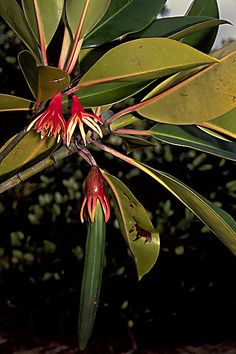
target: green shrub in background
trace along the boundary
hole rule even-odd
[[[19,133],[8,140],[1,149],[1,192],[5,191],[19,184],[35,174],[55,164],[57,168],[52,170],[60,184],[59,190],[55,189],[55,177],[42,175],[39,184],[43,190],[27,207],[27,223],[32,224],[32,235],[18,229],[10,232],[11,255],[6,256],[4,246],[2,252],[3,267],[7,268],[16,266],[24,272],[39,259],[54,257],[57,253],[58,242],[54,239],[37,239],[38,230],[43,226],[53,231],[52,225],[59,222],[64,237],[73,225],[77,228],[78,215],[88,224],[85,260],[80,301],[79,328],[79,341],[81,350],[85,348],[93,327],[100,291],[105,249],[105,224],[110,216],[110,197],[115,211],[118,224],[136,264],[140,280],[154,265],[159,253],[159,231],[164,232],[175,210],[166,198],[160,205],[159,218],[152,214],[152,219],[158,226],[154,229],[149,214],[125,184],[116,177],[123,179],[135,178],[138,169],[152,177],[179,199],[205,223],[235,255],[235,222],[218,204],[203,197],[171,174],[159,170],[162,159],[170,162],[170,171],[173,175],[173,153],[168,144],[182,146],[202,151],[198,156],[191,149],[189,160],[182,171],[198,169],[204,173],[212,169],[212,165],[204,162],[207,153],[235,161],[234,127],[235,105],[235,42],[214,53],[209,54],[217,32],[215,28],[226,21],[219,20],[217,2],[212,0],[206,8],[204,1],[194,1],[184,17],[156,19],[166,1],[145,2],[141,1],[121,2],[117,5],[112,1],[95,2],[53,1],[49,4],[42,1],[22,1],[21,7],[14,0],[2,2],[0,8],[2,16],[28,48],[18,54],[18,61],[34,99],[23,98],[6,94],[0,96],[0,111],[31,111],[34,119]],[[63,276],[63,265],[35,276],[39,281],[58,280]],[[16,187],[28,200],[38,189],[30,182],[26,182],[25,187]],[[67,251],[79,261],[83,258],[83,249],[77,242]],[[122,168],[114,168],[115,159],[108,156],[116,157],[133,166],[129,172],[124,173]],[[80,212],[84,168],[82,159],[91,167],[85,182],[85,195]],[[188,211],[173,231],[184,228],[193,220]],[[77,154],[76,168],[60,161]],[[184,252],[183,245],[178,245],[174,250],[178,256]],[[56,13],[49,22],[45,13]],[[234,193],[234,179],[227,186]],[[58,48],[58,41],[62,44],[59,53],[52,49]],[[11,205],[17,210],[18,197]],[[146,164],[153,160],[155,169]],[[120,150],[122,140],[125,151]],[[106,191],[105,181],[110,188]],[[103,158],[99,151],[105,151]],[[109,172],[97,166],[104,166]],[[127,156],[132,152],[134,158]]]

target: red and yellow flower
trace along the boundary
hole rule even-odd
[[[58,143],[62,139],[64,140],[66,137],[66,122],[62,114],[62,94],[58,93],[51,101],[47,109],[33,120],[27,128],[28,132],[35,124],[34,130],[38,133],[40,133],[42,140],[46,136],[50,137],[52,136],[57,137]]]
[[[86,145],[86,136],[84,128],[84,123],[94,131],[101,137],[103,136],[102,131],[98,123],[103,124],[103,122],[101,118],[95,114],[86,112],[81,104],[78,99],[76,95],[72,95],[72,101],[71,114],[72,114],[67,123],[66,136],[66,142],[67,146],[69,146],[71,141],[72,136],[77,125],[78,124],[80,130],[81,136],[83,140],[85,145]]]

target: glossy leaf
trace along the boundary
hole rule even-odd
[[[78,327],[79,345],[80,349],[84,350],[91,335],[96,315],[98,304],[102,279],[105,249],[105,237],[106,232],[103,211],[99,201],[97,203],[95,214],[95,219],[93,223],[88,220],[88,228],[85,255],[85,260],[82,283],[80,298],[79,323]]]
[[[105,13],[109,5],[111,0],[67,0],[66,5],[66,10],[67,20],[74,37],[76,33],[78,28],[78,27],[81,22],[83,15],[84,10],[85,10],[85,16],[80,37],[81,38],[88,34],[103,16]]]
[[[208,19],[210,20],[200,23],[196,24],[188,28],[184,29],[177,33],[171,35],[169,38],[177,40],[181,40],[182,38],[182,42],[190,45],[196,47],[198,47],[201,42],[205,39],[205,33],[209,34],[211,32],[208,30],[217,27],[222,24],[230,24],[227,21],[218,19],[210,18]],[[191,36],[191,38],[188,37]]]
[[[37,158],[41,158],[45,156],[45,154],[49,153],[58,145],[54,138],[45,138],[41,140],[39,134],[32,130],[26,134],[23,138],[10,152],[3,160],[0,165],[0,176],[6,175],[21,169],[21,168]],[[11,139],[1,148],[0,152],[2,152],[11,141]]]
[[[21,52],[20,52],[18,56],[18,59],[20,67],[27,83],[34,97],[36,97],[37,93],[38,81],[38,70],[36,61],[33,55],[29,51],[25,50]]]
[[[218,238],[223,242],[226,247],[228,247],[233,254],[236,255],[236,223],[230,215],[224,211],[202,196],[194,190],[185,184],[174,177],[164,172],[138,162],[133,160],[133,161],[136,166],[156,180],[166,188],[176,197],[187,207],[201,220],[205,223]]]
[[[138,118],[133,114],[132,113],[120,117],[114,120],[109,127],[109,128],[111,132],[116,130],[119,129],[126,127],[135,123],[141,119],[139,118]]]
[[[39,66],[38,69],[38,90],[37,94],[38,98],[39,101],[43,101],[53,97],[67,87],[70,82],[70,76],[64,71],[54,67],[48,66]]]
[[[42,0],[37,0],[37,6],[39,10],[39,15],[41,23],[44,38],[46,46],[50,43],[58,27],[61,18],[64,5],[64,0],[52,0],[48,1]],[[34,4],[34,0],[22,0],[22,4],[24,13],[30,27],[34,35],[38,42],[39,42],[38,28],[35,11]]]
[[[78,96],[81,102],[84,107],[101,106],[109,104],[118,102],[132,96],[149,85],[151,83],[148,81],[144,81],[142,82],[115,82],[93,85],[89,86],[81,89],[76,93]]]
[[[211,56],[213,56],[218,59],[221,59],[230,54],[236,51],[236,40],[235,40],[231,42],[226,44],[226,45],[219,49],[212,52],[211,51]]]
[[[152,147],[156,145],[154,142],[150,142],[149,140],[142,138],[130,135],[126,135],[122,134],[121,136],[120,134],[118,135],[122,138],[124,147],[127,154],[129,154],[134,151],[137,150],[141,149],[145,149],[149,147]]]
[[[120,180],[104,171],[102,171],[104,176],[112,190],[112,197],[116,215],[120,229],[129,247],[134,258],[137,269],[139,279],[141,279],[154,265],[158,257],[160,245],[159,236],[158,232],[154,228],[148,215],[145,209],[142,205],[131,192]]]
[[[213,29],[203,31],[183,39],[183,42],[187,44],[196,46],[199,49],[207,53],[211,50],[218,32],[218,28],[211,28]],[[188,16],[208,16],[216,18],[219,18],[219,12],[217,0],[194,0],[191,4],[186,14]]]
[[[39,58],[39,53],[36,39],[35,38],[26,20],[23,12],[18,4],[15,0],[1,0],[0,3],[0,14],[12,29],[23,42],[32,52],[35,56],[37,58]]]
[[[103,44],[111,42],[126,34],[135,32],[139,31],[149,25],[155,18],[164,6],[167,0],[116,0],[112,0],[109,8],[105,15],[92,31],[85,39],[83,46],[85,48],[99,46]]]
[[[203,70],[163,93],[143,102],[145,104],[136,110],[138,113],[145,117],[159,122],[175,124],[195,124],[215,118],[231,110],[236,107],[236,87],[235,83],[236,77],[236,52],[231,53],[219,62]]]
[[[34,102],[30,100],[19,97],[6,94],[0,94],[0,112],[3,111],[27,111],[32,110],[34,106]]]
[[[219,12],[218,7],[217,0],[193,0],[188,9],[186,13],[187,16],[209,16],[217,18],[219,16]]]
[[[122,44],[112,49],[93,65],[82,78],[79,85],[82,87],[97,83],[103,83],[116,80],[131,81],[142,81],[156,79],[175,72],[208,63],[208,64],[213,63],[217,60],[205,54],[204,54],[189,46],[173,40],[162,38],[146,38],[142,39],[139,39]],[[120,60],[121,57],[128,58],[130,60]]]
[[[153,23],[141,31],[135,33],[128,36],[129,39],[145,38],[162,37],[169,37],[173,39],[180,39],[188,35],[201,30],[205,28],[216,26],[223,22],[221,20],[215,19],[211,17],[203,16],[179,16],[177,17],[172,17],[160,18],[156,19]]]
[[[158,124],[148,131],[153,137],[170,144],[180,146],[192,148],[201,151],[215,155],[219,157],[228,159],[236,161],[236,143],[224,140],[211,136],[205,132],[194,126],[182,126],[163,124]]]
[[[207,122],[201,123],[201,125],[208,128],[224,134],[231,137],[236,138],[236,109],[234,109],[230,111],[221,116]]]

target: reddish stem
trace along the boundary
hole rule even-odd
[[[90,0],[87,0],[85,3],[84,7],[80,20],[75,37],[71,51],[65,67],[65,71],[69,72],[68,71],[70,68],[70,73],[73,69],[73,67],[71,67],[71,63],[76,60],[74,60],[74,55],[76,54],[77,56],[78,58],[79,54],[79,51],[76,53],[76,49],[79,41],[82,30],[82,29],[86,15]]]
[[[148,136],[152,135],[148,132],[150,131],[143,130],[127,129],[123,128],[121,129],[117,129],[111,132],[114,134],[123,134],[139,136]]]
[[[48,65],[46,50],[45,40],[44,37],[42,25],[40,17],[39,9],[38,7],[37,0],[34,0],[34,5],[36,17],[38,30],[40,45],[41,50],[42,60],[43,65]]]

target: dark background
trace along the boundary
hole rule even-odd
[[[234,321],[236,314],[235,258],[215,236],[177,200],[153,180],[124,163],[114,159],[105,159],[103,153],[94,153],[101,167],[122,179],[152,215],[153,225],[158,227],[161,235],[161,251],[156,266],[138,283],[135,267],[120,233],[113,212],[107,228],[106,260],[99,308],[93,334],[86,353],[156,353],[160,351],[174,353],[175,348],[182,345],[203,346],[208,344],[216,346],[224,342],[233,344],[236,339]],[[77,157],[72,158],[44,171],[42,175],[37,175],[17,187],[2,194],[0,202],[0,223],[1,227],[0,252],[0,351],[7,354],[22,349],[32,352],[35,347],[61,346],[63,353],[77,353],[77,317],[86,233],[86,227],[80,224],[79,214],[83,192],[83,181],[88,171],[86,164]],[[183,181],[227,211],[235,218],[235,202],[236,192],[235,163],[190,150],[161,144],[157,147],[134,152],[135,157],[172,174]],[[0,63],[2,92],[14,94],[27,98],[31,97],[17,63],[16,55],[20,50],[20,45],[5,25],[1,23]],[[28,116],[22,113],[1,113],[0,126],[0,141],[4,142],[28,123]],[[122,142],[117,138],[118,149],[122,147]]]

